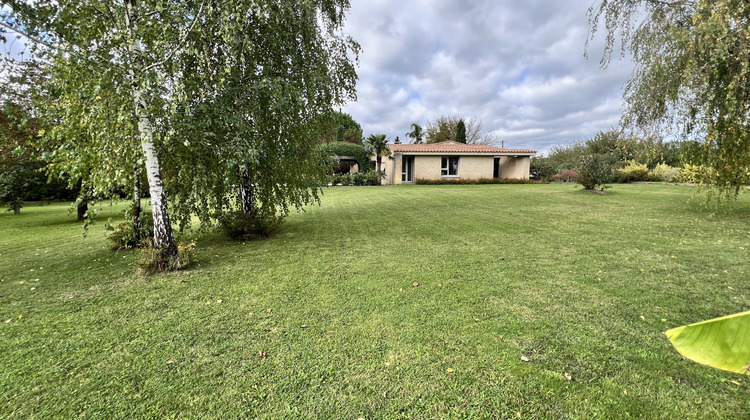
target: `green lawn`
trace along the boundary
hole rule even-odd
[[[662,333],[669,328],[750,309],[750,196],[717,210],[703,208],[689,187],[654,185],[618,185],[599,196],[565,185],[335,187],[325,190],[322,205],[288,217],[277,237],[261,242],[226,242],[213,233],[197,237],[197,264],[186,271],[144,278],[136,275],[137,252],[110,252],[103,237],[104,220],[119,214],[106,205],[87,238],[64,204],[23,207],[22,215],[0,214],[0,418],[118,417],[419,418],[453,417],[526,418],[748,418],[750,414],[750,378],[716,370],[682,359]]]

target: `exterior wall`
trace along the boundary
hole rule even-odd
[[[458,177],[444,177],[441,175],[442,161],[442,156],[421,156],[417,155],[415,158],[415,164],[414,179],[428,179],[432,180],[441,179],[466,179],[489,178],[493,177],[493,168],[494,156],[459,156],[458,173]],[[444,156],[452,156],[447,154]]]
[[[516,157],[508,156],[503,156],[500,161],[501,169],[500,178],[525,179],[529,179],[530,171],[530,156],[520,156]]]
[[[396,154],[390,157],[382,157],[382,169],[385,173],[385,178],[381,180],[381,185],[386,185],[401,184],[401,154]]]
[[[482,156],[459,156],[459,173],[457,177],[443,177],[441,174],[442,156],[457,156],[446,154],[444,155],[414,155],[414,166],[413,179],[427,179],[431,180],[442,179],[467,179],[492,178],[494,174],[494,155]],[[501,156],[501,178],[529,179],[530,163],[530,156]],[[402,164],[401,153],[397,153],[391,158],[383,158],[383,166],[386,176],[381,184],[387,185],[402,184]]]

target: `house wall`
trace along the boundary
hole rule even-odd
[[[494,174],[494,156],[489,155],[485,156],[459,156],[459,177],[444,177],[448,179],[467,179],[492,178]],[[445,178],[441,176],[442,155],[415,155],[413,179],[427,179],[434,180]],[[515,157],[511,156],[502,156],[501,161],[501,170],[500,177],[506,178],[529,179],[530,157],[526,156]],[[400,153],[390,158],[383,158],[383,164],[386,177],[381,183],[386,185],[402,184],[401,177],[402,162]]]
[[[530,157],[526,156],[520,156],[516,157],[508,156],[503,156],[500,161],[501,167],[500,178],[525,179],[529,179],[530,171]]]

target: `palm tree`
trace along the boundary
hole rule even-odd
[[[417,122],[413,122],[410,127],[412,131],[407,133],[406,132],[406,136],[413,139],[413,144],[418,144],[422,143],[422,139],[424,135],[423,129]]]
[[[376,155],[376,160],[377,164],[376,168],[377,180],[379,186],[381,183],[381,172],[382,156],[389,156],[391,153],[388,147],[388,140],[385,134],[372,134],[364,141],[364,145],[368,152]]]

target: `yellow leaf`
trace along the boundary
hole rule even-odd
[[[448,373],[452,373],[455,371],[451,368],[447,368],[446,372],[447,371]]]

